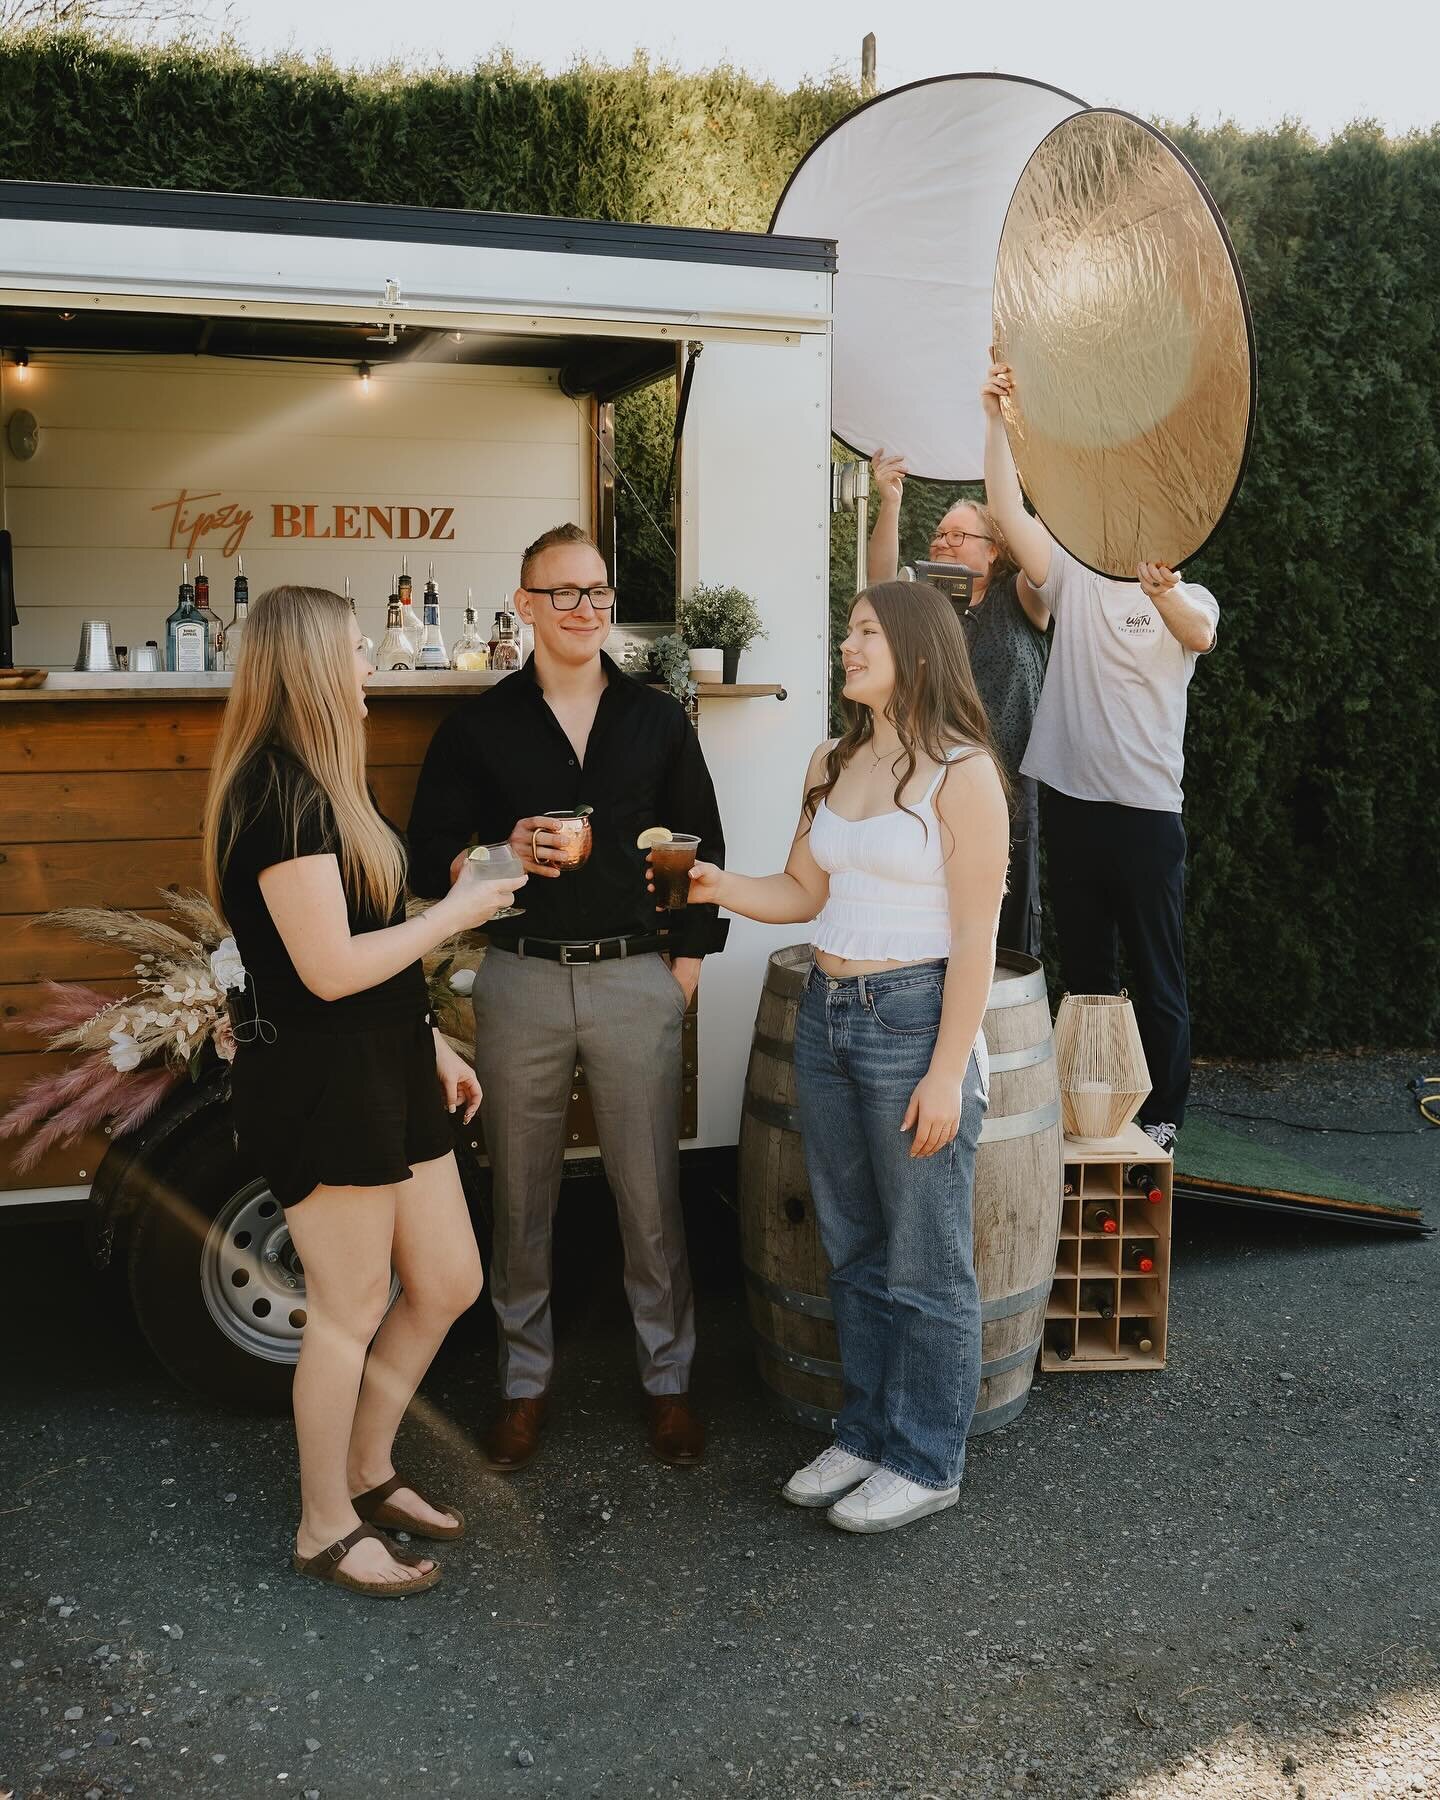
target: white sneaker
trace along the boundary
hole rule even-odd
[[[1144,1124],[1142,1128],[1143,1132],[1152,1139],[1160,1150],[1168,1154],[1173,1153],[1178,1135],[1177,1126],[1169,1122]]]
[[[959,1486],[938,1490],[911,1482],[883,1467],[829,1509],[827,1519],[840,1529],[861,1533],[873,1533],[891,1530],[957,1504]]]
[[[783,1498],[795,1505],[805,1507],[827,1506],[875,1473],[880,1465],[856,1456],[833,1443],[816,1458],[795,1473],[782,1491]]]

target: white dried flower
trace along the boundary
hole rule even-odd
[[[128,1072],[137,1068],[142,1060],[142,1051],[136,1040],[118,1024],[109,1034],[111,1042],[107,1053],[113,1067],[119,1072]]]
[[[209,965],[212,976],[222,991],[244,990],[246,973],[234,936],[226,936],[210,955]]]

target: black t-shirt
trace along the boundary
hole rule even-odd
[[[1047,635],[1035,628],[1019,599],[1016,576],[1013,572],[990,584],[982,602],[961,616],[977,688],[985,706],[994,743],[1009,777],[1014,783],[1029,740],[1045,675],[1049,645]]]
[[[340,1031],[426,1011],[428,1000],[421,963],[414,962],[375,987],[328,1002],[308,990],[297,972],[272,919],[258,883],[261,870],[303,856],[336,853],[338,843],[331,805],[303,764],[272,745],[259,752],[242,771],[231,790],[230,804],[240,825],[220,876],[224,913],[250,980],[252,1004],[259,1018],[327,1031]],[[404,919],[403,892],[388,918],[371,906],[357,907],[347,891],[347,917],[352,935],[384,928]],[[303,808],[294,840],[286,823],[301,797],[314,801]]]

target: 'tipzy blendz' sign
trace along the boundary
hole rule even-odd
[[[169,549],[180,549],[192,560],[199,548],[212,548],[217,537],[220,556],[232,559],[240,550],[258,512],[270,522],[270,539],[275,542],[316,541],[346,541],[455,542],[455,507],[446,505],[399,503],[274,501],[257,508],[226,498],[220,490],[193,492],[183,489],[176,497],[153,505],[151,511],[169,516]]]

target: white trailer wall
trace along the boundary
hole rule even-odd
[[[730,866],[751,874],[782,869],[794,829],[809,755],[827,734],[830,340],[817,332],[772,345],[707,344],[697,366],[685,431],[682,476],[681,581],[686,592],[696,581],[737,585],[758,599],[768,634],[742,658],[741,681],[782,683],[789,698],[715,699],[701,704],[701,739],[719,796]],[[808,938],[807,926],[765,927],[735,918],[723,957],[707,959],[700,992],[699,1143],[730,1145],[737,1140],[748,1044],[767,957],[776,947]]]
[[[427,565],[434,560],[447,641],[456,635],[468,585],[485,626],[517,580],[520,550],[541,531],[564,520],[590,521],[591,440],[584,408],[560,393],[553,370],[394,363],[362,385],[355,366],[96,354],[35,355],[23,383],[5,368],[0,417],[23,407],[39,422],[39,451],[25,462],[0,449],[0,520],[15,537],[18,663],[63,667],[73,664],[83,619],[109,618],[117,643],[163,642],[165,617],[174,606],[188,531],[172,547],[173,501],[190,493],[189,516],[229,503],[254,515],[240,546],[252,596],[285,579],[341,590],[348,575],[364,628],[378,643],[392,576],[408,551],[418,601]],[[234,560],[223,553],[230,531],[221,526],[200,539],[217,609],[228,619]],[[274,508],[310,505],[316,529],[335,530],[336,506],[359,508],[343,521],[358,537],[275,536]],[[399,536],[448,507],[450,537]],[[396,536],[390,540],[364,510],[371,505],[393,510]]]

